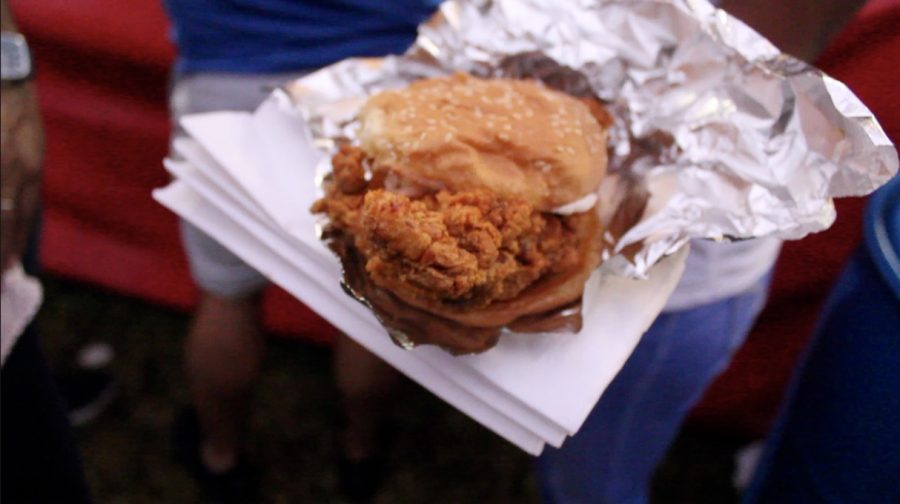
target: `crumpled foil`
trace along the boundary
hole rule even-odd
[[[420,27],[417,42],[401,57],[344,60],[286,86],[322,149],[332,150],[337,139],[356,139],[356,115],[368,96],[385,89],[402,87],[417,79],[462,71],[476,75],[535,79],[576,96],[595,96],[605,103],[616,119],[610,134],[609,174],[601,188],[601,205],[608,228],[603,266],[625,276],[644,277],[651,266],[692,238],[730,240],[769,236],[792,240],[828,228],[836,217],[832,197],[865,195],[886,182],[898,169],[898,154],[871,113],[846,86],[805,63],[787,55],[738,20],[703,0],[451,0],[442,4],[438,13]],[[320,171],[331,170],[326,160]]]

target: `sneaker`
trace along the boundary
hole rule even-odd
[[[96,420],[108,407],[119,394],[119,387],[111,375],[105,371],[83,370],[76,370],[71,372],[61,374],[56,377],[57,386],[67,411],[68,419],[73,426],[82,427]]]
[[[382,453],[357,461],[351,461],[341,452],[338,462],[338,481],[340,494],[349,504],[364,504],[372,501],[382,486],[386,472],[386,459]]]
[[[115,356],[112,347],[104,343],[92,343],[82,348],[78,353],[74,369],[56,375],[55,380],[64,404],[67,410],[68,419],[73,426],[79,427],[84,426],[92,422],[102,414],[119,394],[119,386],[111,373],[106,370]]]
[[[258,477],[244,457],[240,457],[237,464],[226,472],[218,473],[210,471],[203,462],[200,455],[201,436],[195,410],[188,408],[180,412],[173,426],[173,439],[175,460],[187,470],[197,483],[207,502],[211,504],[250,504],[258,501]]]

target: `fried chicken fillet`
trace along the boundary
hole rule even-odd
[[[360,147],[345,145],[334,155],[325,197],[316,202],[311,211],[328,215],[331,236],[338,234],[350,241],[362,263],[366,279],[412,308],[465,327],[498,329],[523,317],[552,311],[580,299],[586,279],[599,262],[599,220],[590,202],[606,169],[606,132],[611,120],[599,103],[589,103],[531,82],[500,79],[483,80],[459,73],[450,77],[421,80],[400,91],[386,91],[370,98],[360,116]],[[586,203],[580,212],[564,214],[554,210],[576,201]]]

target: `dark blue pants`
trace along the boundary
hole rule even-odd
[[[794,377],[786,404],[770,439],[755,479],[745,497],[746,504],[843,503],[900,503],[900,300],[884,281],[866,250],[861,248],[854,256],[838,280],[802,363]]]
[[[765,302],[769,281],[768,274],[752,288],[741,294],[692,309],[661,314],[642,339],[629,359],[606,391],[577,434],[566,441],[560,449],[547,448],[538,461],[539,482],[544,499],[548,504],[601,503],[616,504],[639,504],[647,502],[651,479],[656,468],[674,439],[684,418],[715,377],[726,368],[735,350],[741,345]]]

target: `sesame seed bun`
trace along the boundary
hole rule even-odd
[[[586,102],[533,82],[507,79],[479,79],[463,73],[447,77],[421,80],[401,90],[382,92],[370,98],[361,112],[360,142],[362,148],[377,165],[389,167],[403,177],[426,188],[460,190],[487,188],[501,196],[515,196],[526,200],[539,211],[550,211],[594,193],[606,171],[607,159],[606,142],[608,121],[601,121]]]

